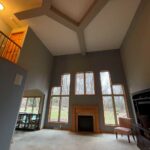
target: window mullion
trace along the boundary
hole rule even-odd
[[[124,99],[124,102],[127,115],[127,117],[130,117],[128,109],[127,100],[127,98],[125,94],[123,95]]]
[[[32,112],[33,114],[33,109],[34,99],[33,97],[32,106]]]
[[[117,117],[116,108],[114,99],[114,95],[112,95],[113,106],[114,110],[113,108],[114,112],[115,121],[116,125],[118,124]]]
[[[115,120],[115,124],[117,125],[118,124],[117,117],[116,108],[115,104],[113,91],[113,87],[111,79],[109,79],[111,84],[110,89],[111,87],[112,98],[113,104],[113,108]],[[109,76],[110,78],[110,75]]]
[[[40,99],[38,112],[38,115],[41,108],[41,96]]]
[[[50,108],[49,120],[51,120],[50,115],[51,117],[52,109],[52,98],[56,96],[51,96],[50,100],[50,104],[49,108]]]
[[[58,118],[58,122],[60,122],[60,117],[61,109],[61,105],[62,101],[61,103],[62,99],[62,96],[60,96],[59,103],[59,109]]]
[[[25,111],[26,113],[28,101],[28,97],[26,101]]]
[[[62,94],[62,79],[61,81],[60,94],[59,105],[59,109],[58,118],[58,122],[60,122],[60,116],[61,110],[61,106]]]
[[[84,95],[86,95],[86,73],[84,73]]]

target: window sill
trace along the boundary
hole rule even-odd
[[[119,125],[107,125],[105,124],[106,127],[117,127]]]
[[[69,123],[63,122],[50,122],[52,121],[48,122],[48,124],[66,124],[67,125]]]

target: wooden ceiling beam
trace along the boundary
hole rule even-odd
[[[17,18],[21,20],[26,19],[27,19],[43,15],[46,15],[51,18],[63,25],[72,30],[76,32],[77,34],[80,46],[81,52],[84,56],[86,53],[86,45],[85,41],[84,30],[97,14],[102,10],[109,0],[96,0],[92,7],[91,8],[88,12],[83,19],[80,24],[78,24],[69,18],[65,15],[56,10],[52,7],[51,8],[52,0],[43,0],[43,3],[41,7],[40,8],[36,8],[29,10],[20,12],[15,14]]]
[[[52,0],[43,0],[42,6],[38,8],[35,8],[28,10],[16,13],[15,15],[18,19],[22,20],[31,18],[40,16],[46,14],[47,11],[50,10],[51,6]]]
[[[44,15],[45,12],[43,8],[41,6],[40,8],[36,8],[24,11],[17,13],[15,13],[15,15],[18,19],[22,20],[31,18],[39,16]]]
[[[52,0],[43,0],[42,8],[43,7],[49,9],[51,8]]]
[[[86,47],[85,38],[83,30],[78,30],[77,33],[78,38],[79,42],[80,48],[82,55],[85,55],[86,53]]]
[[[51,11],[47,11],[46,14],[48,16],[54,20],[65,26],[70,29],[76,32],[77,30],[78,32],[78,27],[75,22],[72,21],[64,15],[58,12],[53,11],[55,10],[49,10]]]
[[[92,7],[91,8],[82,20],[79,26],[80,29],[83,30],[87,27],[90,22],[95,18],[93,17],[97,17],[96,16],[104,7],[108,2],[110,0],[96,0]]]

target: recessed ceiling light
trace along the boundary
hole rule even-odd
[[[0,4],[0,10],[3,10],[4,8],[3,4],[1,2]]]

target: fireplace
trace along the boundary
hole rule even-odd
[[[72,131],[77,132],[85,131],[86,132],[92,132],[97,133],[101,132],[99,130],[99,116],[98,107],[96,106],[73,106],[72,113]]]
[[[84,116],[79,115],[78,118],[78,131],[81,132],[93,132],[93,116],[88,116],[84,115]]]

